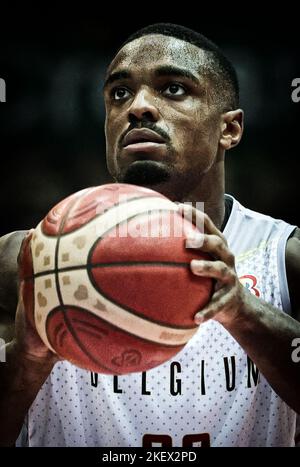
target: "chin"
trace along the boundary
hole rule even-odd
[[[161,162],[147,160],[141,161],[136,161],[129,165],[125,172],[118,177],[118,181],[125,183],[132,184],[154,188],[169,181],[171,177],[171,171],[169,167]]]

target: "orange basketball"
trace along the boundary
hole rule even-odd
[[[207,256],[185,246],[185,237],[195,232],[197,228],[179,214],[177,205],[155,191],[136,186],[123,184],[109,184],[85,189],[70,196],[54,207],[36,228],[30,241],[25,245],[21,268],[21,278],[24,282],[23,293],[24,305],[30,321],[36,328],[44,343],[54,352],[78,366],[96,372],[110,374],[123,374],[148,370],[168,360],[180,351],[197,330],[193,317],[209,300],[212,292],[212,279],[195,277],[190,270],[190,261],[194,258]]]

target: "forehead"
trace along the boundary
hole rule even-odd
[[[148,70],[159,65],[175,65],[197,73],[204,69],[207,64],[207,58],[205,52],[196,46],[185,41],[175,38],[158,34],[154,34],[141,37],[127,44],[121,49],[113,60],[108,69],[108,73],[125,68],[135,69],[139,70],[144,68]]]

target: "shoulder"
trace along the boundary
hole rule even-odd
[[[5,269],[13,266],[17,266],[17,259],[20,249],[23,240],[27,232],[28,231],[15,231],[0,237],[0,254],[1,274],[4,267]],[[0,273],[0,282],[1,280],[1,275]]]
[[[296,228],[291,235],[287,242],[286,247],[286,269],[289,288],[292,310],[292,314],[294,318],[300,320],[300,286],[299,288],[300,280],[300,229]]]
[[[26,230],[19,230],[21,231],[17,231],[11,232],[1,237],[0,238],[0,254],[3,254],[5,248],[8,248],[9,250],[14,249],[19,249],[23,239],[25,236],[27,232]]]
[[[17,231],[8,234],[0,238],[0,307],[1,313],[6,313],[15,312],[17,301],[18,279],[18,269],[17,260],[23,238],[25,237],[27,231]]]
[[[294,270],[298,270],[300,273],[300,263],[299,265],[300,257],[300,229],[296,228],[290,236],[288,240],[287,239],[286,250],[286,262],[287,268]]]

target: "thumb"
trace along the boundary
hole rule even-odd
[[[19,272],[19,276],[21,282],[25,277],[31,276],[30,275],[32,274],[31,267],[32,262],[28,259],[32,256],[31,255],[30,245],[34,229],[30,229],[26,234],[22,241],[20,249],[17,257],[17,261]]]

